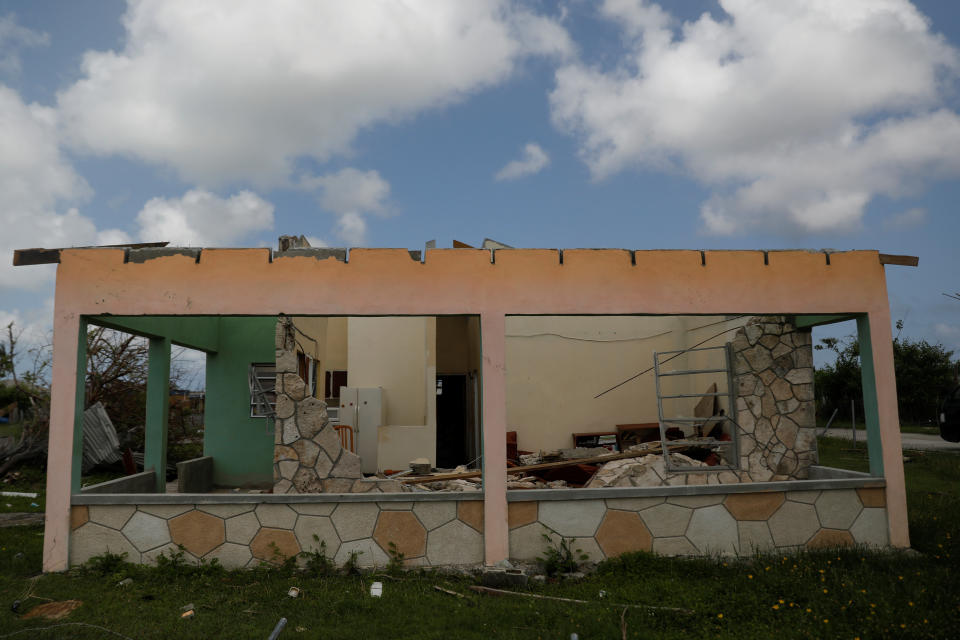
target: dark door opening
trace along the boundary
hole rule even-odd
[[[452,468],[468,462],[466,425],[467,427],[467,413],[466,392],[467,376],[460,374],[444,374],[436,376],[437,394],[436,398],[437,416],[437,468]]]

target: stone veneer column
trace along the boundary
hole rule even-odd
[[[352,492],[362,476],[359,456],[342,448],[340,437],[328,421],[325,402],[308,395],[306,384],[298,375],[295,331],[291,318],[281,317],[276,326],[276,406],[274,460],[274,493]]]
[[[809,466],[817,461],[815,426],[812,349],[810,330],[798,330],[781,316],[763,316],[751,319],[746,326],[737,332],[732,342],[734,378],[736,397],[736,418],[739,430],[740,481],[772,481],[807,478]]]

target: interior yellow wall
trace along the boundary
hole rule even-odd
[[[350,387],[383,387],[387,425],[426,425],[435,410],[435,401],[431,403],[427,401],[435,387],[436,359],[435,339],[436,331],[436,319],[432,317],[349,317],[348,322],[348,366]]]
[[[658,419],[654,376],[652,371],[598,398],[593,396],[653,366],[653,352],[688,348],[724,330],[744,323],[746,318],[727,322],[720,316],[510,316],[506,323],[507,429],[518,431],[518,448],[532,450],[572,447],[572,433],[616,431],[616,424],[655,423]],[[726,375],[701,375],[696,377],[680,376],[664,380],[663,394],[701,393],[716,379],[720,391],[727,390]],[[716,355],[685,354],[670,362],[670,368],[683,369],[712,366],[720,363]],[[675,415],[691,415],[696,400],[682,400],[675,406]],[[732,330],[709,341],[701,346],[721,346],[733,336]]]
[[[348,317],[330,317],[327,322],[326,333],[326,354],[327,360],[324,366],[324,370],[349,370],[348,361]]]

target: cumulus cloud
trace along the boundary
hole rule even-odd
[[[82,78],[58,96],[67,134],[77,150],[100,154],[128,154],[150,162],[172,167],[186,180],[205,185],[245,179],[263,187],[284,184],[299,157],[325,160],[349,150],[353,138],[366,126],[408,118],[426,109],[442,107],[508,78],[525,57],[534,55],[567,56],[574,50],[568,35],[555,20],[520,8],[508,0],[373,2],[269,2],[242,0],[196,2],[192,0],[130,0],[123,22],[127,34],[121,51],[87,51],[82,62]]]
[[[17,92],[0,84],[0,171],[0,254],[7,257],[0,262],[0,288],[35,289],[52,280],[54,270],[52,266],[12,267],[10,257],[14,249],[36,247],[61,247],[97,244],[104,238],[115,239],[123,236],[118,230],[98,231],[94,222],[69,205],[84,202],[91,194],[91,189],[63,155],[58,144],[56,111],[51,108],[24,103]]]
[[[334,232],[338,238],[349,246],[363,246],[366,240],[367,224],[364,216],[370,214],[382,217],[390,215],[392,211],[389,205],[390,185],[376,170],[363,171],[353,168],[346,168],[337,172],[319,176],[303,176],[300,181],[301,188],[311,191],[317,191],[321,207],[337,216]]]
[[[889,230],[893,230],[914,228],[923,225],[927,219],[927,213],[925,209],[921,208],[913,208],[887,217],[883,222],[884,229]]]
[[[687,172],[710,187],[713,193],[700,210],[708,232],[728,235],[749,227],[794,231],[826,232],[858,228],[867,204],[878,194],[896,198],[915,191],[926,179],[956,176],[960,171],[960,116],[943,105],[942,79],[960,69],[957,51],[930,29],[929,22],[908,0],[781,1],[720,0],[725,16],[718,20],[705,13],[695,21],[681,24],[658,5],[640,0],[607,0],[600,11],[622,29],[628,51],[614,68],[605,69],[574,62],[560,66],[550,98],[552,119],[559,129],[577,137],[582,157],[597,180],[629,168]]]
[[[149,200],[138,214],[136,220],[139,225],[139,235],[142,241],[169,241],[172,246],[229,246],[254,232],[272,229],[274,221],[274,206],[251,191],[242,191],[228,198],[222,198],[204,189],[191,189],[179,198],[165,198],[159,197]]]
[[[15,15],[9,14],[0,17],[0,72],[14,75],[19,73],[21,68],[20,49],[27,47],[33,47],[46,45],[50,42],[48,34],[35,31],[19,25]]]
[[[550,164],[550,156],[537,144],[532,142],[527,144],[524,148],[520,158],[509,162],[494,175],[495,179],[499,181],[508,180],[512,180],[538,173]]]

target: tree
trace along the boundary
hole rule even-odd
[[[914,423],[936,422],[937,411],[944,393],[949,390],[953,382],[953,371],[955,365],[951,363],[952,351],[947,350],[940,344],[931,344],[925,340],[914,340],[902,337],[903,321],[899,319],[896,324],[897,334],[893,341],[894,362],[897,384],[899,414],[902,421]],[[815,386],[818,411],[822,417],[830,416],[836,408],[842,413],[849,409],[851,399],[855,402],[858,415],[863,415],[861,368],[859,346],[854,335],[841,339],[825,337],[815,349],[834,351],[835,359],[832,364],[826,364],[815,372]]]
[[[87,363],[85,408],[101,401],[125,444],[139,450],[143,445],[143,427],[146,410],[146,386],[148,371],[148,341],[141,337],[100,327],[90,327],[87,334]],[[16,399],[23,416],[21,434],[18,442],[0,449],[0,476],[18,464],[45,456],[49,429],[49,382],[46,375],[52,358],[50,344],[36,346],[21,357],[19,350],[19,335],[13,323],[9,323],[0,346],[0,379],[11,375],[10,384],[0,386],[0,406],[3,406],[4,391]],[[172,389],[185,377],[184,368],[177,359],[183,349],[178,349],[172,358],[170,377]],[[173,411],[178,420],[175,427],[184,422],[181,414]],[[25,362],[28,370],[20,371]]]

